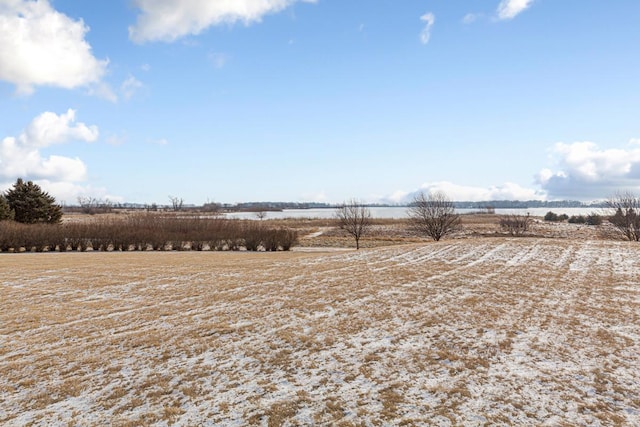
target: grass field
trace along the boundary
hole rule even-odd
[[[7,254],[0,256],[0,424],[5,425],[323,425],[640,425],[640,245],[615,241],[496,237],[401,245],[347,252],[239,253],[204,252]]]

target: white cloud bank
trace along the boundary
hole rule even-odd
[[[99,84],[108,64],[108,60],[98,60],[93,56],[90,45],[83,39],[89,29],[82,20],[76,21],[52,8],[48,0],[0,0],[0,79],[16,85],[18,94],[31,94],[36,86],[43,85],[60,87],[68,89]]]
[[[604,199],[617,192],[627,190],[636,192],[640,191],[640,141],[635,139],[630,141],[626,147],[618,149],[601,149],[594,142],[557,143],[552,150],[552,155],[556,160],[556,170],[544,169],[538,174],[538,181],[540,185],[552,198],[574,198],[587,200]]]
[[[18,137],[6,137],[0,141],[0,189],[7,189],[19,178],[35,181],[60,201],[75,201],[77,196],[90,194],[95,197],[103,197],[106,192],[102,189],[95,189],[79,184],[87,179],[87,167],[81,159],[54,155],[46,157],[42,155],[41,150],[54,145],[67,143],[73,141],[93,142],[98,139],[99,133],[97,126],[88,126],[81,122],[76,122],[75,111],[70,109],[65,113],[60,115],[50,112],[42,113],[34,119]]]
[[[509,20],[515,18],[519,14],[525,10],[530,7],[534,0],[502,0],[498,6],[497,11],[497,15],[500,20]]]
[[[425,22],[425,26],[420,34],[420,39],[421,43],[426,45],[429,42],[432,28],[435,22],[435,15],[432,13],[427,13],[420,17],[421,21]]]
[[[487,188],[483,187],[467,186],[455,184],[447,181],[441,181],[439,182],[432,182],[423,184],[418,190],[411,192],[407,192],[399,191],[386,198],[387,201],[395,203],[406,203],[411,201],[415,194],[420,191],[429,192],[442,191],[451,199],[455,201],[479,201],[502,200],[546,200],[546,194],[540,191],[523,187],[514,183],[507,183],[497,186],[492,186]]]
[[[315,3],[317,0],[224,0],[220,1],[204,0],[134,0],[134,5],[142,12],[138,16],[135,25],[129,27],[129,38],[138,44],[151,41],[162,41],[171,42],[188,35],[197,35],[211,26],[241,22],[247,25],[254,22],[259,22],[264,15],[279,12],[298,2]]]

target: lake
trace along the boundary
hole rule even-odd
[[[495,215],[505,215],[516,214],[523,215],[528,213],[533,216],[543,217],[547,212],[552,211],[557,214],[578,215],[586,215],[594,212],[602,214],[603,208],[532,208],[528,209],[495,209]],[[334,217],[335,213],[335,208],[316,208],[314,209],[287,209],[280,211],[267,212],[266,219],[303,218],[314,218],[325,219]],[[374,218],[407,218],[407,207],[373,207],[369,208]],[[257,219],[255,212],[234,212],[225,214],[226,218],[249,219]],[[476,209],[457,209],[456,212],[462,214],[467,214],[479,211]]]

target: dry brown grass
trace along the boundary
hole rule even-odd
[[[0,424],[147,425],[249,424],[276,425],[412,425],[421,423],[460,424],[638,425],[640,416],[640,246],[629,243],[570,239],[462,239],[335,253],[65,253],[0,255]]]

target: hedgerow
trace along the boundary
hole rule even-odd
[[[202,250],[239,250],[243,248],[250,251],[264,250],[269,251],[283,250],[287,251],[297,243],[297,231],[276,227],[272,227],[251,221],[230,220],[222,218],[166,217],[150,214],[132,216],[122,219],[106,219],[58,224],[22,224],[11,221],[0,221],[0,252],[84,251],[88,250],[99,251]]]

